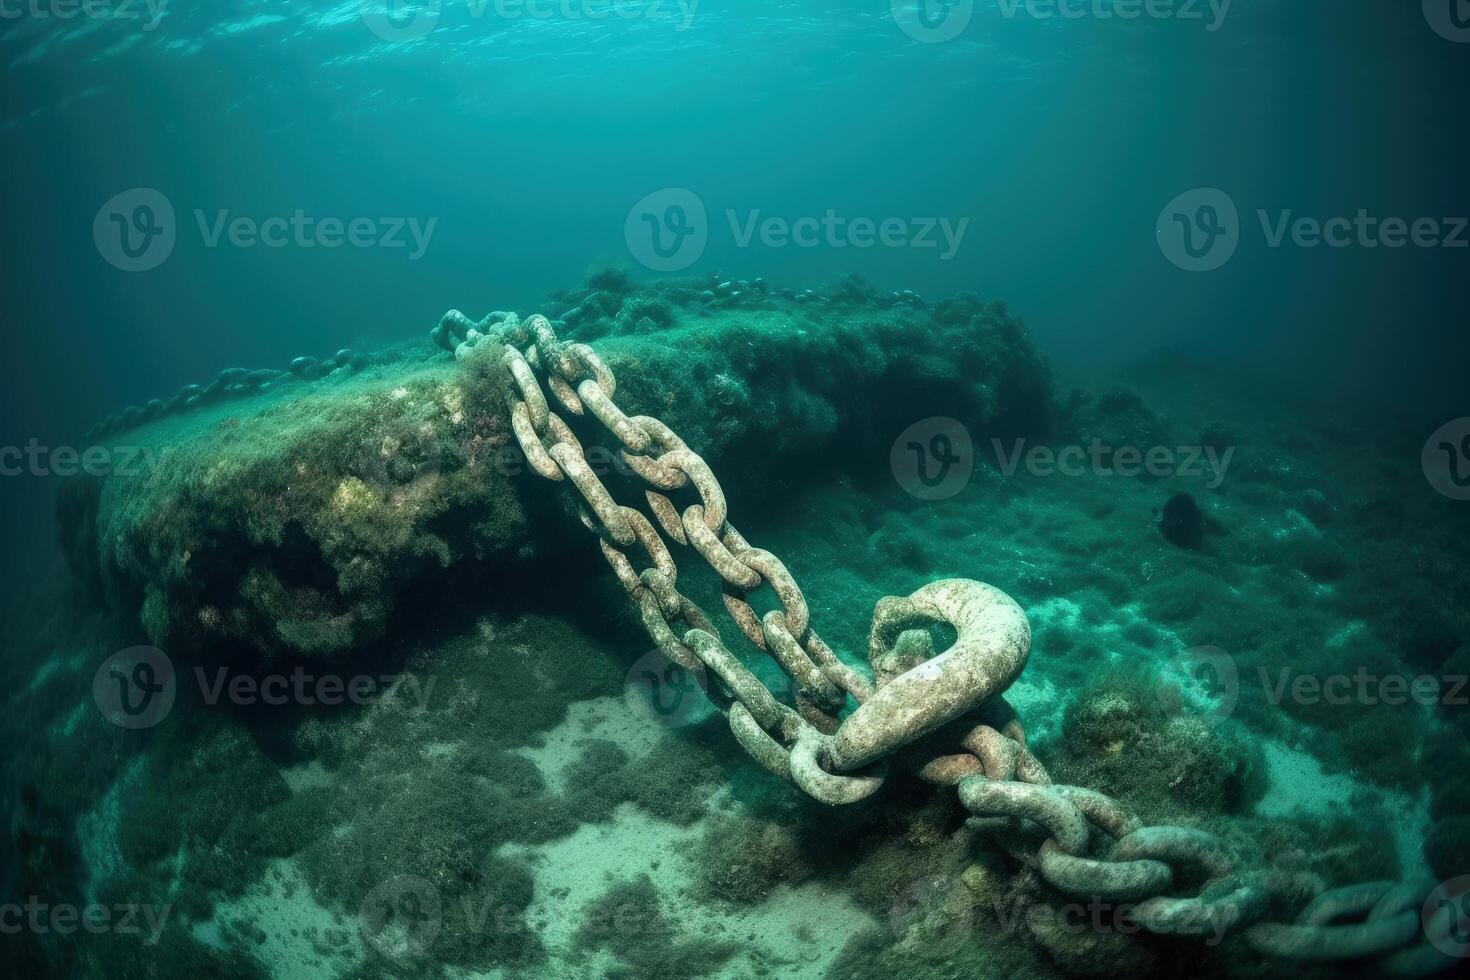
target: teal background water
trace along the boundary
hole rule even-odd
[[[1439,410],[1466,372],[1463,280],[1469,249],[1269,248],[1254,213],[1447,217],[1470,211],[1457,150],[1467,46],[1437,36],[1417,3],[1237,0],[1219,13],[1190,3],[1186,18],[1124,20],[1107,0],[1088,7],[1114,16],[1037,17],[985,0],[956,39],[922,44],[900,29],[888,4],[709,0],[696,4],[619,3],[602,19],[597,4],[547,5],[552,17],[450,0],[428,36],[394,44],[368,30],[357,0],[340,3],[166,3],[158,21],[139,3],[110,20],[9,14],[2,23],[4,184],[5,445],[75,443],[98,417],[233,366],[280,365],[297,353],[326,354],[347,343],[421,335],[446,307],[529,309],[601,257],[630,264],[623,225],[633,202],[665,186],[691,188],[708,207],[710,245],[693,269],[809,286],[853,272],[934,298],[965,288],[1008,301],[1058,363],[1113,363],[1169,348],[1240,357],[1311,392]],[[739,248],[724,213],[795,218],[832,210],[846,217],[968,219],[959,253],[944,262],[933,248]],[[425,255],[410,261],[407,248],[205,248],[193,212],[263,219],[300,210],[313,218],[406,217],[437,221]],[[1210,274],[1187,274],[1165,260],[1154,240],[1159,209],[1177,194],[1199,186],[1223,188],[1240,207],[1244,240],[1230,264]],[[180,237],[167,263],[147,273],[120,272],[99,257],[91,226],[104,201],[133,187],[158,188],[175,206]]]
[[[113,17],[63,16],[66,0],[0,0],[0,183],[1,455],[26,445],[82,447],[98,419],[234,368],[283,367],[294,357],[417,341],[398,361],[172,412],[151,430],[158,481],[67,482],[67,520],[52,518],[59,477],[0,475],[0,628],[8,758],[0,768],[0,900],[22,884],[53,900],[87,898],[97,884],[181,905],[165,952],[125,950],[151,971],[213,974],[178,951],[282,976],[327,976],[315,928],[342,925],[341,976],[358,976],[368,898],[399,872],[441,885],[446,906],[502,888],[513,908],[554,895],[543,976],[562,976],[594,894],[651,869],[666,903],[710,882],[665,935],[614,952],[638,976],[696,976],[707,923],[793,951],[785,975],[881,975],[1053,976],[1050,957],[990,928],[915,967],[901,913],[914,876],[980,868],[904,803],[902,832],[808,805],[745,758],[704,700],[705,728],[632,715],[646,641],[591,547],[575,561],[542,487],[491,479],[461,460],[507,439],[499,409],[477,417],[482,378],[424,339],[446,308],[531,311],[605,262],[654,278],[638,233],[674,199],[699,203],[701,249],[679,273],[811,288],[852,274],[935,301],[971,289],[1024,319],[1057,383],[1001,309],[965,303],[901,312],[843,298],[822,311],[774,291],[714,313],[695,293],[606,286],[618,301],[574,330],[616,354],[624,409],[653,394],[727,481],[732,519],[791,566],[834,648],[859,662],[873,602],[945,576],[984,579],[1016,597],[1035,632],[1030,667],[1011,695],[1058,781],[1128,795],[1151,819],[1226,826],[1264,863],[1319,860],[1335,883],[1463,874],[1470,856],[1470,722],[1459,704],[1333,704],[1279,693],[1287,677],[1465,675],[1470,669],[1470,549],[1460,463],[1470,462],[1463,101],[1470,42],[1437,33],[1468,0],[1151,0],[1168,17],[1126,17],[1131,0],[1068,2],[1081,17],[1037,16],[1046,0],[930,4],[916,28],[907,1],[419,2],[389,17],[380,0],[113,4]],[[412,671],[443,682],[436,709],[418,716],[182,700],[152,741],[113,726],[93,675],[106,655],[146,639],[187,667]],[[981,453],[1014,422],[1039,451],[1090,443],[1241,451],[1213,483],[965,466],[963,495],[937,502],[904,481],[901,425],[934,423],[941,411],[971,424]],[[826,216],[963,230],[954,248],[741,243],[750,222],[819,220]],[[1262,222],[1357,215],[1434,222],[1448,245],[1273,247]],[[1159,708],[1167,661],[1215,650],[1240,674],[1220,728]],[[391,247],[209,244],[218,223],[286,221],[296,214],[392,234]],[[0,959],[74,975],[111,975],[117,946],[28,933]],[[1234,253],[1191,273],[1171,244],[1178,215],[1206,242],[1200,188],[1229,196]],[[173,249],[134,272],[112,217],[134,218],[140,188],[172,211]],[[429,959],[458,967],[497,959],[453,925]],[[236,904],[278,861],[292,871],[283,900]],[[1229,975],[1239,960],[1171,950],[1200,975]],[[539,849],[535,871],[485,859],[510,843]],[[736,906],[789,887],[809,890],[750,919]],[[1009,892],[1009,876],[970,875],[975,901]],[[1062,970],[1125,973],[1084,947]],[[426,10],[438,20],[421,37],[386,38]],[[677,321],[668,332],[643,331],[642,309]],[[56,523],[65,524],[73,577],[62,575]],[[866,922],[879,928],[878,947],[847,946]]]

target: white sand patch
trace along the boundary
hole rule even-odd
[[[1365,800],[1383,807],[1391,815],[1389,826],[1404,876],[1431,875],[1422,853],[1422,845],[1430,826],[1427,793],[1414,797],[1358,781],[1348,774],[1328,774],[1314,757],[1275,741],[1263,741],[1268,765],[1269,789],[1257,809],[1262,816],[1281,817],[1299,811],[1321,816],[1331,816],[1362,809]]]
[[[1056,597],[1034,605],[1025,611],[1031,622],[1070,630],[1078,628],[1082,611],[1080,605],[1073,601],[1062,597]]]
[[[859,932],[877,923],[845,896],[811,883],[795,888],[779,887],[764,903],[750,908],[698,903],[692,898],[694,863],[687,846],[703,834],[703,822],[682,828],[654,819],[631,804],[623,804],[608,823],[583,826],[572,836],[540,847],[506,846],[500,853],[530,860],[536,878],[535,897],[526,921],[537,924],[549,955],[548,974],[569,980],[598,980],[605,975],[606,961],[595,957],[578,964],[571,959],[570,941],[584,920],[585,907],[613,884],[647,874],[657,887],[667,915],[688,938],[735,944],[740,950],[713,976],[735,978],[772,974],[772,964],[781,964],[780,977],[824,976],[846,943]]]
[[[308,980],[336,974],[341,967],[361,960],[365,953],[357,921],[334,913],[317,904],[297,865],[291,859],[271,861],[266,874],[237,899],[217,902],[212,919],[192,925],[193,937],[213,947],[226,950],[235,941],[243,940],[245,946],[274,980]]]
[[[700,720],[715,710],[701,691],[695,690],[686,696],[695,700],[673,712],[660,714],[650,706],[646,693],[630,688],[623,697],[608,696],[577,702],[570,706],[563,721],[555,728],[541,734],[539,745],[519,747],[511,750],[530,759],[542,773],[549,787],[558,792],[565,790],[563,772],[580,759],[587,743],[596,740],[607,740],[614,743],[632,758],[639,758],[648,752],[666,731]]]
[[[1028,676],[1024,674],[1006,691],[1004,697],[1016,712],[1025,730],[1027,743],[1033,746],[1059,735],[1062,713],[1058,706],[1066,702],[1063,693],[1053,682],[1037,676]]]
[[[312,788],[332,788],[338,783],[338,777],[324,766],[320,761],[314,760],[304,764],[281,769],[280,774],[293,794]]]

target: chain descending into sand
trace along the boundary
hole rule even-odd
[[[1131,918],[1149,932],[1215,941],[1238,932],[1253,950],[1275,957],[1316,961],[1369,960],[1385,975],[1409,977],[1439,973],[1456,964],[1431,944],[1455,925],[1452,908],[1421,922],[1420,908],[1435,887],[1432,882],[1378,882],[1330,890],[1315,875],[1239,868],[1223,841],[1206,832],[1180,826],[1144,826],[1117,801],[1090,789],[1055,784],[1026,746],[1024,729],[1003,694],[1022,673],[1032,639],[1026,615],[1009,596],[983,583],[958,579],[935,581],[906,597],[885,597],[875,607],[868,652],[874,683],[840,660],[811,626],[807,602],[791,573],[773,553],[751,546],[729,521],[727,497],[707,463],[664,423],[650,416],[628,416],[614,404],[615,375],[590,346],[560,341],[546,317],[493,312],[478,324],[456,310],[445,314],[433,337],[460,359],[495,357],[505,371],[508,418],[530,469],[548,480],[570,483],[580,497],[582,517],[659,649],[672,661],[714,677],[705,690],[725,715],[735,739],[758,763],[825,804],[852,804],[872,795],[884,782],[891,756],[957,719],[976,718],[955,751],[913,766],[921,779],[956,787],[972,830],[988,838],[1061,892],[1079,898],[1132,903]],[[772,657],[794,683],[795,708],[781,703],[726,646],[708,616],[677,588],[678,567],[659,530],[676,544],[692,548],[720,578],[726,609],[742,634]],[[581,443],[547,400],[539,375],[563,411],[596,420],[617,443],[616,455],[643,481],[650,516],[618,503],[587,462]],[[953,646],[935,656],[926,625],[945,623],[957,632]],[[763,585],[771,586],[780,607],[760,617],[748,600]],[[628,552],[635,546],[649,561],[640,572]],[[858,707],[841,719],[849,694]],[[690,498],[681,511],[673,494]]]

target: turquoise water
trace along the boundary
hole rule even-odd
[[[1313,889],[1407,881],[1399,906],[1372,913],[1408,931],[1323,968],[1323,976],[1463,973],[1470,859],[1467,524],[1470,471],[1465,283],[1470,236],[1461,133],[1470,23],[1461,0],[1346,5],[1318,0],[833,0],[441,0],[413,2],[0,2],[4,364],[0,441],[5,717],[0,960],[15,976],[501,977],[1298,975],[1265,923],[1295,922]],[[1274,869],[1297,877],[1230,898],[1243,919],[1222,944],[1158,937],[1118,895],[1077,930],[1068,891],[954,791],[913,771],[988,716],[975,705],[899,755],[874,799],[833,808],[759,766],[732,735],[728,692],[668,661],[582,531],[571,490],[536,478],[507,419],[497,344],[467,339],[466,326],[528,348],[512,324],[538,313],[613,366],[620,410],[664,419],[725,483],[730,526],[786,563],[838,660],[868,680],[872,605],[942,578],[984,581],[1014,599],[1032,634],[1029,662],[1007,694],[1051,779],[1108,793],[1141,822],[1214,835],[1240,875]],[[794,687],[774,660],[735,638],[711,564],[660,524],[690,591],[749,669],[794,708]],[[1241,883],[1167,843],[1171,897]],[[164,671],[174,686],[160,715],[120,725],[114,691],[147,694]],[[608,462],[617,437],[559,404],[550,402]],[[616,502],[645,510],[644,486],[609,462]],[[96,929],[58,927],[56,911],[108,915]],[[1374,890],[1335,923],[1367,930]],[[1073,857],[1112,854],[1097,826]],[[832,720],[852,718],[861,699],[838,692]],[[1310,935],[1341,956],[1344,933]],[[358,699],[322,691],[360,679]]]

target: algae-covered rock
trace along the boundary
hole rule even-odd
[[[1245,813],[1265,793],[1265,761],[1257,744],[1234,733],[1230,727],[1192,713],[1175,713],[1165,708],[1169,701],[1152,678],[1137,670],[1115,670],[1099,674],[1066,706],[1060,743],[1046,761],[1059,781],[1086,786],[1111,795],[1154,820],[1190,819],[1208,814]]]
[[[612,953],[622,965],[607,972],[607,977],[646,980],[686,980],[710,974],[736,953],[738,948],[734,943],[698,939],[678,928],[667,912],[651,879],[645,875],[615,884],[583,911],[583,923],[573,938],[574,949],[585,953],[599,948]]]
[[[338,357],[354,368],[318,377],[299,370],[300,380],[163,416],[112,436],[118,444],[139,447],[137,467],[67,487],[69,550],[77,567],[111,601],[137,615],[151,641],[174,652],[193,648],[328,656],[356,649],[382,638],[410,590],[421,599],[447,595],[470,568],[503,576],[526,556],[569,548],[581,532],[556,491],[525,468],[503,417],[503,382],[496,357],[474,355],[461,364],[439,350],[440,343]],[[637,286],[624,276],[605,272],[549,304],[571,339],[592,339],[619,379],[616,401],[626,413],[659,415],[712,464],[741,503],[775,493],[785,465],[884,468],[892,438],[914,420],[937,414],[963,419],[977,439],[995,430],[1036,432],[1046,425],[1051,401],[1048,370],[1020,324],[1000,306],[964,297],[928,311],[916,305],[861,304],[846,292],[823,304],[795,302],[752,284],[716,284],[725,301],[712,307],[696,281]],[[433,602],[416,602],[408,615],[421,615]]]

